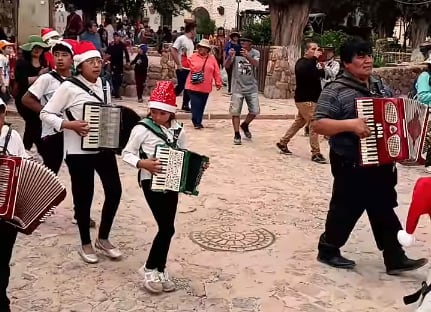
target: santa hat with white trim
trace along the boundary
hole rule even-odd
[[[101,55],[99,51],[98,51],[93,43],[88,41],[81,41],[76,44],[74,59],[74,65],[76,69],[80,64],[89,59],[94,58],[101,58]]]
[[[41,31],[41,36],[43,41],[46,42],[50,39],[54,37],[55,37],[61,38],[61,35],[55,30],[51,28],[42,28]]]
[[[63,39],[61,40],[56,40],[52,42],[52,46],[51,51],[52,53],[54,49],[57,45],[59,45],[66,47],[69,50],[72,55],[73,56],[77,47],[78,43],[76,40],[68,39]]]
[[[407,218],[405,230],[399,231],[397,236],[398,240],[402,246],[412,246],[415,242],[415,238],[413,234],[417,226],[419,219],[421,215],[427,214],[431,217],[431,177],[423,177],[418,179],[413,190],[412,200],[410,206]]]
[[[148,104],[148,108],[158,109],[172,113],[175,113],[177,109],[176,101],[176,97],[174,84],[170,81],[158,81],[156,87],[152,90]]]

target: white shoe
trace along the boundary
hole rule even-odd
[[[431,166],[427,166],[426,168],[425,166],[425,172],[431,174]]]
[[[99,260],[96,254],[94,253],[92,253],[86,254],[81,246],[80,248],[79,246],[78,252],[81,257],[84,261],[85,262],[91,264],[97,263]]]
[[[151,270],[146,269],[143,265],[138,271],[138,273],[144,277],[144,286],[149,292],[156,293],[160,293],[164,291],[163,287],[162,282],[160,279],[159,273],[157,269]]]
[[[166,292],[171,292],[176,290],[176,286],[174,282],[171,279],[170,281],[169,275],[166,269],[165,270],[164,272],[157,272],[159,273],[159,277],[162,283],[163,291]]]

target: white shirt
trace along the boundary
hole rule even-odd
[[[60,86],[42,110],[40,114],[40,119],[49,126],[53,127],[58,132],[63,130],[62,125],[63,121],[68,119],[65,113],[67,108],[76,120],[82,120],[84,103],[89,102],[99,102],[96,98],[81,88],[69,81],[65,81]],[[66,157],[69,154],[94,154],[99,152],[97,151],[85,151],[81,149],[82,137],[73,130],[64,129],[64,152]],[[99,77],[95,84],[90,82],[80,75],[76,77],[85,84],[99,96],[103,100],[104,97],[101,79]],[[108,82],[107,85],[107,103],[111,105],[110,87]]]
[[[16,156],[27,158],[30,156],[26,153],[24,145],[21,137],[17,131],[13,130],[12,130],[10,139],[7,148],[7,155]],[[0,151],[3,151],[4,146],[6,137],[9,129],[9,126],[5,125],[1,128],[0,137]]]
[[[185,65],[187,58],[191,56],[193,54],[194,50],[194,45],[193,40],[188,37],[185,35],[180,35],[175,41],[172,46],[174,48],[178,51],[178,61],[182,64],[183,68],[186,68]]]
[[[156,145],[162,145],[166,143],[151,131],[142,125],[136,125],[133,129],[129,138],[129,140],[122,153],[122,157],[125,162],[136,168],[139,160],[141,160],[139,153],[140,147],[144,151],[149,159],[154,156]],[[169,141],[173,140],[174,129],[182,128],[177,143],[178,147],[185,148],[186,142],[184,128],[176,121],[172,121],[169,129],[163,126],[160,126],[162,130],[168,137]],[[141,174],[141,180],[151,179],[151,173],[143,168]]]
[[[0,68],[1,76],[2,76],[0,80],[0,86],[9,86],[10,78],[10,71],[9,60],[8,56],[1,54],[0,55]]]
[[[29,88],[28,91],[37,98],[40,102],[42,106],[45,106],[46,104],[51,98],[54,94],[56,90],[60,87],[61,83],[58,79],[54,78],[51,74],[45,73],[38,78]],[[56,132],[53,127],[49,125],[45,122],[42,122],[42,138],[46,136],[55,134]]]

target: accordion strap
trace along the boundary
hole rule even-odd
[[[50,71],[49,73],[52,77],[56,79],[61,83],[62,83],[66,80],[62,78],[64,77],[62,77],[55,71]]]
[[[9,144],[12,132],[12,128],[9,123],[8,127],[8,131],[6,135],[4,144],[2,152],[4,155],[8,154],[7,150],[8,144]]]
[[[104,104],[107,105],[107,83],[106,79],[102,78],[102,84],[104,96],[104,100],[101,99],[97,94],[81,81],[75,77],[71,77],[66,80],[74,84],[79,87],[85,91],[90,95],[94,97],[99,101]],[[69,109],[66,109],[65,113],[69,120],[71,121],[75,121],[76,119],[71,113]]]
[[[403,297],[404,304],[407,305],[411,304],[417,301],[422,297],[425,297],[431,290],[431,285],[426,285],[428,284],[424,281],[422,282],[422,286],[419,290],[412,294]]]
[[[173,141],[170,141],[166,134],[163,131],[160,126],[155,123],[154,122],[151,118],[145,118],[140,121],[137,123],[143,126],[152,132],[157,136],[163,140],[168,146],[175,148],[177,145],[178,138],[182,128],[174,130]]]

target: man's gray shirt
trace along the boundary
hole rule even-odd
[[[370,77],[370,89],[366,84],[355,79],[349,72],[345,72],[334,81],[329,83],[323,90],[318,100],[313,120],[317,120],[325,118],[339,120],[353,119],[357,118],[355,99],[362,97],[376,97],[391,96],[386,93],[381,82],[378,78]],[[359,138],[355,133],[349,132],[343,132],[331,137],[329,143],[331,150],[338,155],[343,157],[347,160],[355,162],[359,161]]]
[[[235,56],[232,65],[232,92],[240,94],[249,94],[258,93],[257,71],[257,67],[253,66],[245,57],[239,56]],[[250,57],[256,60],[260,60],[260,52],[257,50],[252,48],[248,53]]]

